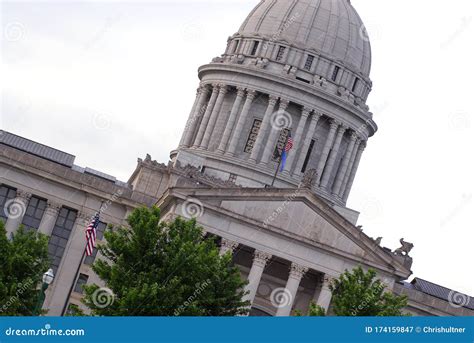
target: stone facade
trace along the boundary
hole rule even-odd
[[[380,240],[369,237],[357,226],[358,212],[345,207],[367,141],[378,129],[366,104],[372,85],[369,75],[371,60],[370,45],[365,35],[359,35],[363,23],[348,0],[321,0],[319,7],[308,1],[263,0],[251,13],[238,32],[230,38],[224,54],[199,69],[200,83],[195,101],[178,147],[167,164],[157,163],[149,155],[139,161],[128,182],[121,182],[106,174],[74,165],[74,156],[6,132],[0,134],[0,203],[8,234],[13,234],[21,223],[50,237],[49,249],[56,277],[48,291],[45,306],[51,315],[62,315],[70,304],[80,305],[80,283],[102,283],[89,267],[93,259],[82,259],[85,244],[84,231],[88,221],[101,206],[107,205],[101,216],[102,224],[125,225],[127,215],[136,207],[156,205],[161,208],[164,221],[178,217],[195,218],[207,234],[219,237],[221,254],[231,253],[244,278],[249,279],[247,300],[252,304],[251,315],[289,316],[295,310],[306,311],[312,300],[330,312],[331,298],[329,283],[343,272],[358,266],[375,269],[380,279],[395,293],[409,295],[409,305],[406,310],[416,315],[474,315],[473,303],[469,297],[419,279],[406,283],[411,271],[412,260],[409,254],[413,246],[402,240],[402,248],[393,251],[380,245]],[[294,144],[282,172],[275,175],[281,154],[291,134]],[[80,276],[75,280],[75,271],[79,266]]]

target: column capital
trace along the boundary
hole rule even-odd
[[[291,265],[290,273],[290,277],[298,280],[302,278],[306,272],[308,272],[309,268],[305,267],[293,262]]]
[[[223,84],[219,84],[219,93],[225,95],[227,93],[228,89],[227,85]]]
[[[231,240],[225,239],[227,238],[222,238],[221,241],[221,248],[225,248],[228,251],[233,251],[238,247],[239,243]]]
[[[46,213],[53,215],[57,215],[61,208],[62,207],[61,204],[48,200],[47,202],[47,206],[45,210]]]
[[[324,114],[315,110],[313,111],[312,120],[315,121],[319,121],[322,117],[323,115]]]
[[[309,117],[310,113],[311,115],[312,109],[307,107],[303,107],[303,109],[301,115],[307,117]]]
[[[352,131],[351,138],[350,136],[351,141],[357,142],[359,139],[359,138],[356,132],[354,131]]]
[[[290,101],[286,99],[281,98],[283,99],[280,99],[280,104],[279,109],[283,111],[284,111],[288,108]]]
[[[26,203],[29,201],[32,196],[32,194],[26,191],[22,190],[17,190],[15,199],[22,201]]]
[[[252,89],[247,89],[247,99],[252,100],[256,97],[257,91]]]
[[[239,97],[241,97],[245,96],[245,89],[246,91],[245,87],[243,87],[239,86],[235,88],[237,88],[237,96]]]
[[[360,142],[359,149],[360,151],[364,151],[366,149],[367,145],[367,141],[366,140],[362,140],[361,138],[361,144]]]
[[[272,257],[272,255],[268,253],[257,250],[256,251],[255,249],[253,262],[263,267],[267,264],[267,263]]]
[[[279,98],[278,97],[273,95],[269,95],[269,104],[273,106],[275,106]]]
[[[339,127],[339,134],[342,135],[350,128],[347,125],[343,124],[342,123]]]
[[[322,287],[325,288],[329,289],[329,287],[336,279],[336,278],[331,276],[327,274],[325,274],[321,277],[320,282]]]
[[[330,128],[331,130],[335,131],[343,124],[335,119],[331,119],[330,122]]]

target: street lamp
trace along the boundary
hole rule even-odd
[[[52,269],[49,269],[48,271],[43,274],[42,281],[43,281],[41,289],[38,296],[38,300],[35,308],[32,315],[39,316],[45,299],[45,292],[50,284],[53,282],[54,278],[54,274]]]

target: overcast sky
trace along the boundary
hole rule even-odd
[[[136,159],[148,153],[159,162],[168,162],[170,152],[177,146],[198,87],[197,68],[224,52],[227,37],[234,33],[258,0],[231,1],[227,0],[118,2],[108,1],[67,2],[63,1],[36,2],[1,2],[1,27],[2,31],[0,83],[2,87],[0,128],[76,155],[76,164],[97,169],[127,181],[136,166]],[[473,118],[474,4],[472,0],[441,1],[425,0],[351,0],[367,27],[372,42],[373,64],[371,76],[375,86],[368,103],[381,130],[368,143],[348,206],[361,212],[360,223],[370,237],[384,236],[383,245],[395,250],[401,237],[416,244],[412,253],[414,275],[474,296],[473,262],[474,258],[473,191]]]

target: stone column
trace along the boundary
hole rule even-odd
[[[350,161],[352,157],[354,148],[357,140],[357,136],[355,132],[353,132],[350,139],[350,143],[349,144],[343,160],[336,176],[335,184],[334,185],[333,192],[336,196],[337,195],[339,194],[346,174],[348,173],[348,169]]]
[[[305,137],[303,144],[299,153],[298,161],[296,167],[294,171],[294,174],[298,175],[300,174],[304,164],[309,147],[316,131],[316,128],[319,121],[323,114],[319,113],[314,113],[311,119],[310,125]]]
[[[38,232],[43,234],[47,236],[51,236],[53,230],[57,219],[58,214],[61,208],[61,205],[50,201],[48,201],[47,206],[44,213],[40,224],[38,230]]]
[[[303,132],[307,122],[307,120],[311,112],[312,111],[304,106],[298,125],[296,132],[293,138],[295,147],[294,146],[293,152],[289,154],[284,170],[284,173],[288,175],[292,169],[296,156],[296,152],[300,151],[300,154],[305,154],[304,151],[298,150],[299,147],[303,148],[304,144],[302,141]]]
[[[324,275],[322,279],[322,285],[320,293],[318,298],[316,302],[319,306],[323,307],[326,311],[327,312],[329,308],[331,301],[332,297],[332,293],[329,287],[331,283],[332,283],[334,279],[328,275]]]
[[[85,230],[93,215],[79,212],[77,216],[75,224],[69,238],[61,263],[54,279],[52,293],[55,295],[52,297],[48,307],[50,309],[48,315],[57,316],[61,315],[62,309],[69,300],[68,295],[71,285],[75,283],[75,274],[79,266],[82,262],[82,258],[85,248],[86,242]]]
[[[236,121],[238,112],[240,108],[242,102],[245,95],[245,88],[237,87],[237,93],[227,124],[222,138],[218,147],[217,151],[224,154],[228,142]]]
[[[331,152],[328,161],[324,170],[324,174],[321,183],[321,187],[326,189],[329,185],[329,181],[333,170],[335,165],[336,159],[339,153],[340,147],[344,134],[348,128],[345,126],[340,126]]]
[[[343,201],[346,202],[349,196],[350,191],[352,187],[358,167],[363,153],[366,147],[366,143],[364,140],[360,145],[355,160],[348,182],[348,183],[344,191],[344,194]]]
[[[256,95],[256,90],[247,90],[247,96],[241,113],[234,131],[226,154],[230,156],[235,156],[238,143],[242,136],[244,126],[248,119],[248,116],[251,106]]]
[[[201,85],[197,90],[197,95],[196,93],[195,101],[193,105],[184,129],[183,132],[182,137],[180,141],[179,146],[180,147],[184,146],[184,143],[186,139],[188,133],[193,119],[195,110],[198,104],[201,92]]]
[[[264,269],[269,260],[271,259],[272,255],[267,253],[255,250],[253,262],[248,278],[248,283],[246,287],[245,286],[245,291],[249,293],[243,297],[243,301],[249,301],[252,305],[259,286],[262,275],[263,275]]]
[[[187,122],[185,130],[185,134],[183,134],[183,138],[182,142],[179,146],[187,147],[191,146],[193,137],[198,126],[201,118],[205,111],[205,103],[209,93],[208,86],[204,85],[199,88],[198,92],[197,103],[193,109]]]
[[[227,86],[221,83],[220,87],[219,94],[209,120],[202,142],[200,146],[203,149],[208,149],[211,136],[214,130],[214,128],[221,110],[223,102],[228,90]]]
[[[250,157],[250,161],[256,162],[261,151],[264,146],[264,141],[266,134],[268,130],[271,125],[271,118],[278,99],[277,97],[270,95],[269,98],[269,102],[263,119],[262,124],[258,133],[257,138]]]
[[[5,208],[5,213],[7,216],[7,220],[5,224],[5,229],[7,233],[7,237],[10,239],[12,235],[16,232],[21,224],[28,205],[30,199],[32,194],[21,190],[17,190],[16,197],[12,199],[7,201],[4,206]]]
[[[233,253],[236,248],[238,247],[239,243],[234,241],[229,240],[224,238],[222,238],[221,242],[220,255],[222,256],[229,252]]]
[[[268,164],[275,151],[277,141],[280,135],[282,130],[277,127],[276,123],[272,123],[270,130],[269,136],[265,145],[263,155],[261,161],[262,164]],[[280,100],[280,103],[278,113],[283,114],[286,110],[289,105],[289,100]],[[287,128],[290,129],[292,128]]]
[[[288,293],[289,298],[287,302],[285,302],[284,306],[278,308],[276,316],[290,316],[293,304],[294,303],[301,280],[304,275],[308,270],[308,268],[299,265],[295,263],[292,263],[290,272],[288,280],[285,288]]]
[[[343,195],[344,197],[344,192],[347,186],[350,176],[351,172],[353,168],[358,151],[361,143],[361,139],[357,139],[352,154],[347,170],[344,177],[343,183],[339,192],[338,196],[342,201]]]
[[[213,88],[211,97],[209,101],[204,115],[199,127],[199,130],[196,137],[193,147],[197,147],[196,148],[200,146],[204,136],[207,126],[208,123],[217,98],[219,90],[218,84],[212,84]]]
[[[317,169],[316,184],[319,185],[326,164],[331,148],[333,145],[337,129],[337,128],[342,124],[333,119],[331,121],[330,128],[326,142],[321,154],[320,159],[318,163]]]

